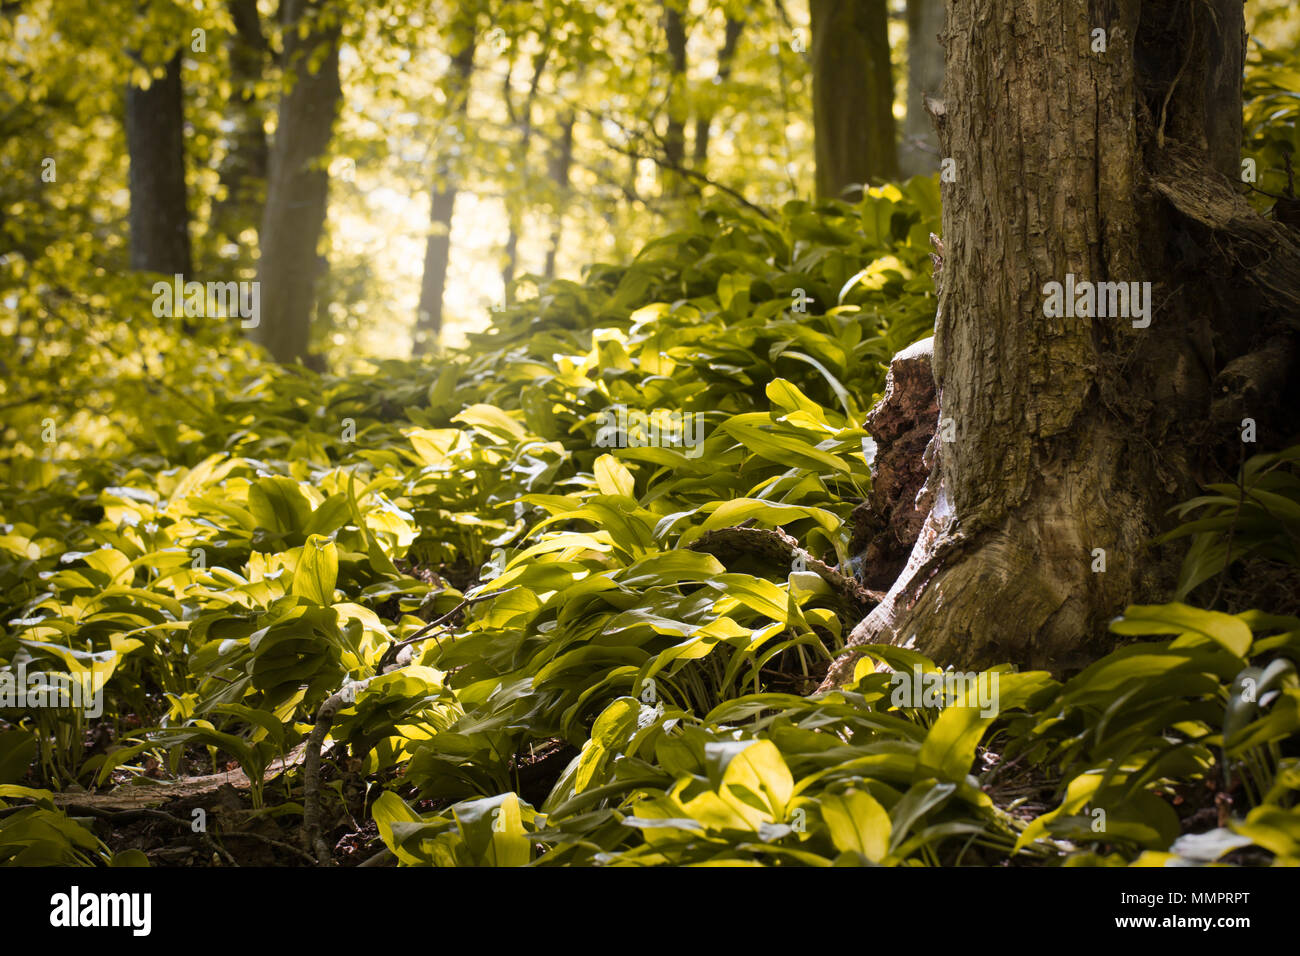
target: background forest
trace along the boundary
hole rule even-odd
[[[865,549],[877,438],[866,422],[896,354],[935,333],[944,164],[925,101],[944,81],[939,0],[464,2],[15,0],[0,3],[0,332],[0,621],[0,863],[19,865],[1127,865],[1300,863],[1300,445],[1254,446],[1175,510],[1162,542],[1181,548],[1182,573],[1168,603],[1132,605],[1110,625],[1114,643],[1085,666],[1051,673],[1011,658],[980,669],[997,707],[951,693],[900,702],[895,674],[954,674],[913,648],[871,643],[843,679],[827,678],[853,630],[886,590]],[[1248,3],[1241,193],[1270,222],[1299,221],[1292,170],[1300,111],[1300,13],[1285,0]],[[102,689],[102,709],[52,705],[60,673]],[[623,409],[638,440],[608,442],[609,409]]]

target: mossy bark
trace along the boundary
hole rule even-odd
[[[811,60],[813,95],[817,195],[824,197],[842,197],[848,187],[898,176],[896,126],[892,110],[894,90],[887,29],[887,6],[884,0],[812,0],[810,7],[812,37]]]

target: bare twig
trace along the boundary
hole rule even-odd
[[[654,162],[662,168],[669,170],[697,182],[711,187],[725,194],[752,211],[769,221],[776,221],[770,213],[747,199],[738,190],[717,181],[698,171],[669,160],[665,157],[656,155],[648,155],[632,149],[607,142],[609,147],[615,151],[636,159],[646,159]]]
[[[151,808],[145,808],[113,811],[82,804],[66,804],[61,809],[72,815],[82,814],[112,821],[125,821],[131,819],[150,818],[168,821],[183,829],[192,830],[191,822],[164,811]],[[219,855],[231,866],[239,866],[233,857],[211,837],[205,829],[198,832],[200,839],[211,851]]]
[[[353,699],[357,686],[356,682],[350,682],[339,691],[331,695],[319,708],[313,729],[307,741],[303,771],[304,777],[304,788],[302,842],[306,851],[315,854],[317,861],[324,866],[334,865],[332,852],[322,837],[320,823],[321,808],[320,789],[321,753],[325,738],[328,734],[338,710]]]
[[[316,865],[317,861],[311,854],[287,842],[279,840],[251,831],[229,831],[223,830],[220,835],[224,838],[245,838],[254,840],[278,849],[284,850],[298,856],[310,864]]]
[[[507,588],[502,590],[465,598],[455,607],[444,615],[420,628],[416,633],[402,641],[391,643],[380,660],[377,669],[381,671],[385,665],[395,659],[398,651],[407,646],[430,635],[430,632],[442,627],[471,605],[508,593],[515,588]]]

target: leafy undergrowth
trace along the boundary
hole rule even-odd
[[[927,252],[939,205],[934,181],[873,190],[859,205],[790,203],[776,222],[717,205],[692,229],[652,242],[629,267],[592,266],[582,283],[556,281],[504,314],[463,353],[338,377],[260,364],[246,349],[190,350],[165,379],[152,372],[116,415],[113,367],[75,414],[35,404],[13,419],[0,498],[0,586],[5,674],[27,674],[26,707],[0,698],[0,861],[21,864],[309,862],[314,840],[299,841],[308,777],[301,758],[322,704],[336,705],[323,772],[323,842],[334,861],[447,865],[862,864],[1149,864],[1172,860],[1300,863],[1298,619],[1167,607],[1132,608],[1114,629],[1137,639],[1066,683],[1001,667],[958,699],[899,699],[892,674],[939,674],[934,664],[906,649],[874,648],[847,689],[812,694],[862,609],[804,559],[850,568],[850,514],[870,486],[870,438],[860,426],[894,352],[931,332],[934,308]],[[103,712],[35,705],[30,692],[55,671],[104,682]],[[788,533],[804,551],[792,561],[709,545],[709,533],[744,525]],[[162,809],[128,809],[124,793],[182,793]],[[239,770],[249,792],[196,779]],[[621,448],[607,414],[621,406],[631,434]]]

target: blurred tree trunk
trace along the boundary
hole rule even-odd
[[[430,228],[427,236],[417,320],[412,334],[412,354],[418,356],[427,353],[438,340],[443,326],[443,302],[450,256],[451,228],[457,191],[457,167],[451,158],[444,154],[438,157],[432,190]],[[463,149],[475,50],[476,18],[471,17],[458,25],[453,32],[453,41],[459,45],[452,58],[449,82],[450,121],[454,126]]]
[[[725,23],[724,42],[718,53],[717,75],[720,87],[725,85],[730,76],[735,53],[742,33],[744,24],[743,20],[727,17]],[[707,174],[707,168],[713,111],[709,110],[697,118],[693,154],[693,167],[701,173]]]
[[[326,219],[329,177],[323,165],[341,98],[339,71],[339,22],[337,9],[327,9],[323,0],[283,0],[283,49],[286,89],[281,95],[276,131],[270,153],[268,187],[260,237],[261,316],[259,325],[251,330],[252,339],[267,347],[276,361],[287,364],[307,357],[316,286],[322,270],[318,248]],[[299,34],[301,24],[306,24],[306,36]]]
[[[504,93],[507,110],[512,124],[520,127],[520,138],[516,151],[515,169],[519,178],[518,189],[509,191],[506,202],[509,222],[509,233],[505,251],[505,263],[502,270],[503,286],[503,305],[508,303],[517,265],[517,257],[519,221],[523,211],[510,193],[528,195],[532,185],[528,178],[530,168],[528,159],[534,129],[533,122],[533,109],[540,83],[550,51],[549,45],[534,57],[529,89],[520,114],[516,116],[508,76]]]
[[[953,0],[948,9],[943,100],[933,104],[943,155],[955,158],[956,181],[943,184],[944,259],[934,354],[940,428],[931,480],[937,498],[907,566],[881,604],[853,631],[849,644],[906,643],[944,665],[983,666],[1002,661],[1066,674],[1114,645],[1106,623],[1128,604],[1167,600],[1179,557],[1177,546],[1151,547],[1150,539],[1168,526],[1168,507],[1194,493],[1203,471],[1241,453],[1239,423],[1213,420],[1211,399],[1225,386],[1214,377],[1291,307],[1300,291],[1239,261],[1266,240],[1278,258],[1300,263],[1300,247],[1278,226],[1255,215],[1238,192],[1244,26],[1240,0],[1116,0],[1102,19],[1091,0],[1060,0],[1048,10],[984,0]],[[1065,283],[1068,273],[1079,282],[1151,282],[1147,314],[1076,318],[1046,307],[1047,283]],[[834,664],[824,687],[848,680],[854,668],[851,653]],[[1249,289],[1273,282],[1278,300]],[[1107,49],[1095,50],[1098,29]]]
[[[189,276],[192,268],[183,135],[183,98],[181,76],[181,53],[177,52],[167,63],[163,75],[155,78],[147,89],[129,85],[126,92],[125,129],[129,155],[130,229],[130,261],[132,269],[173,275],[178,273]]]
[[[817,194],[822,197],[840,197],[850,185],[868,183],[871,179],[897,178],[896,126],[892,111],[893,83],[888,41],[886,0],[811,0],[812,70]]]
[[[684,100],[687,64],[687,39],[682,13],[677,0],[664,0],[663,24],[670,68],[667,102],[668,119],[663,145],[666,167],[659,168],[664,196],[677,197],[682,193],[683,178],[673,170],[682,168],[685,155],[685,136],[686,106]]]
[[[944,55],[939,36],[944,26],[944,0],[907,0],[908,42],[908,75],[906,113],[899,153],[900,172],[905,176],[931,174],[939,170],[937,138],[929,114],[924,110],[924,95],[939,96],[943,77]]]
[[[242,232],[251,227],[257,229],[262,219],[268,162],[268,144],[264,123],[264,108],[257,98],[256,85],[263,81],[269,47],[262,31],[256,0],[229,0],[229,10],[235,26],[227,45],[231,71],[231,94],[225,115],[234,128],[229,134],[230,147],[219,168],[219,183],[226,191],[225,198],[215,204],[212,215],[212,228],[215,233],[237,243]]]
[[[544,276],[549,279],[554,278],[556,273],[556,262],[561,242],[564,217],[568,204],[573,153],[575,114],[570,109],[561,117],[559,135],[553,144],[549,171],[555,191],[555,203],[552,213],[552,229],[545,262]]]

